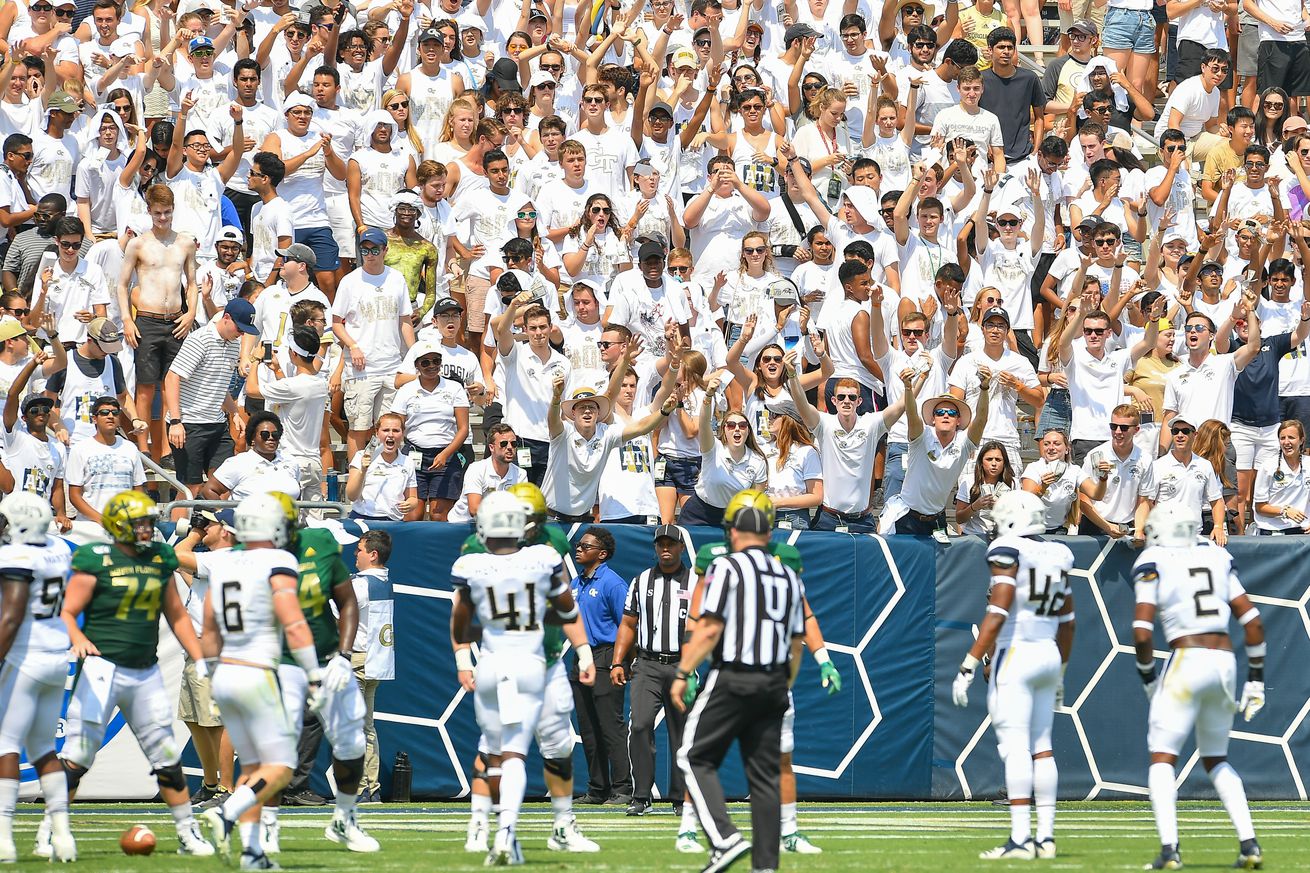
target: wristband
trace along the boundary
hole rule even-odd
[[[961,664],[960,672],[972,673],[976,669],[980,662],[978,658],[974,657],[971,653],[967,653]]]
[[[1073,622],[1075,619],[1075,615],[1072,611],[1058,616],[1058,623],[1063,624]]]
[[[691,672],[681,669],[683,668],[678,668],[675,673],[675,678],[679,680],[687,680]]]
[[[1256,661],[1263,662],[1267,652],[1267,645],[1263,642],[1258,644],[1247,646],[1246,650],[1248,661]]]
[[[462,672],[472,672],[474,669],[474,664],[472,656],[471,648],[467,647],[456,648],[454,653],[457,671]]]
[[[1239,625],[1244,626],[1261,616],[1257,608],[1253,607],[1237,618]],[[1265,643],[1259,644],[1260,652],[1259,656],[1263,657],[1265,649]],[[1248,655],[1250,655],[1254,647],[1247,647]]]
[[[989,604],[986,609],[987,613],[1000,615],[1003,618],[1008,618],[1009,611],[995,604]]]
[[[1138,670],[1144,676],[1148,676],[1154,673],[1156,666],[1154,660],[1146,664],[1139,662],[1135,662]]]
[[[295,661],[305,672],[308,675],[312,673],[318,673],[318,660],[316,651],[313,645],[293,649],[291,653]]]
[[[815,661],[820,664],[825,664],[830,663],[831,658],[825,646],[813,651],[813,656]]]
[[[1154,632],[1154,622],[1141,620],[1138,620],[1133,622],[1132,626],[1134,630],[1143,630],[1149,632]]]

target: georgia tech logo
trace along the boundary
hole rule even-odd
[[[379,633],[379,640],[382,646],[391,648],[394,644],[394,636],[393,625],[389,623],[382,627]]]

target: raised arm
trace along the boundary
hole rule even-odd
[[[698,445],[703,455],[708,456],[713,450],[717,437],[712,426],[712,420],[713,410],[720,386],[720,378],[716,376],[711,378],[707,384],[703,401],[698,417]]]
[[[967,434],[970,441],[976,446],[981,445],[989,414],[991,375],[990,369],[986,367],[979,367],[978,373],[979,381],[979,395],[973,419]]]

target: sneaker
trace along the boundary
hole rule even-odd
[[[611,796],[604,801],[604,805],[615,806],[620,806],[627,807],[632,803],[633,799],[630,795],[615,794]]]
[[[52,858],[51,831],[49,819],[43,816],[37,831],[33,850],[33,854],[38,857],[48,859]]]
[[[214,846],[222,857],[230,861],[231,857],[231,837],[233,829],[233,823],[226,820],[219,809],[212,808],[203,812],[202,817],[210,830],[210,839]]]
[[[626,816],[641,816],[646,814],[651,810],[652,805],[649,800],[634,798],[628,805],[626,812]]]
[[[349,851],[359,853],[371,853],[379,851],[380,843],[360,828],[353,814],[348,816],[334,816],[329,826],[325,828],[324,835],[329,841],[339,844],[343,844]]]
[[[77,861],[77,849],[75,840],[70,832],[62,835],[52,834],[51,839],[51,850],[50,861],[66,863]]]
[[[1155,860],[1142,868],[1148,870],[1174,870],[1183,868],[1183,863],[1177,845],[1162,845],[1160,853]]]
[[[220,785],[208,798],[198,803],[192,801],[193,810],[202,811],[220,806],[229,798],[231,794],[230,790]]]
[[[215,849],[209,842],[205,840],[196,822],[192,821],[188,827],[178,830],[178,844],[177,854],[181,855],[201,857],[209,857],[215,855]]]
[[[239,870],[281,870],[280,866],[263,852],[257,855],[243,852],[240,857]]]
[[[483,866],[513,866],[522,865],[524,861],[521,848],[512,828],[507,827],[498,831],[496,835],[493,847],[486,857]]]
[[[781,847],[784,852],[803,854],[818,854],[822,853],[822,849],[812,844],[804,834],[798,832],[781,837]]]
[[[310,790],[306,789],[295,794],[283,796],[283,805],[294,806],[320,806],[327,805],[329,801]]]
[[[574,799],[575,805],[602,805],[606,803],[607,798],[592,793],[588,793]]]
[[[467,828],[464,850],[471,853],[486,853],[488,849],[488,823],[484,820],[478,820],[470,819]]]
[[[1036,857],[1039,859],[1053,859],[1057,857],[1056,846],[1055,842],[1053,838],[1047,838],[1036,843]]]
[[[1004,845],[980,853],[979,858],[985,860],[1031,860],[1036,858],[1036,851],[1034,842],[1030,839],[1021,844],[1016,842],[1012,839],[1008,839]]]
[[[1240,843],[1238,859],[1232,866],[1238,869],[1262,869],[1262,855],[1261,848],[1255,838],[1253,838]]]
[[[380,788],[375,788],[364,794],[358,802],[361,805],[379,805],[383,803]]]
[[[18,858],[17,849],[15,843],[11,840],[0,839],[0,863],[16,863]]]
[[[280,823],[276,820],[266,822],[262,821],[259,823],[261,848],[265,854],[280,854]]]
[[[718,873],[729,868],[734,862],[751,851],[751,846],[749,842],[740,838],[736,842],[724,849],[712,851],[707,865],[702,869],[702,873]]]
[[[547,843],[548,850],[578,853],[592,853],[601,851],[599,845],[595,842],[585,837],[577,827],[576,820],[563,827],[558,827],[554,829]]]
[[[675,842],[675,847],[678,852],[690,854],[694,853],[698,854],[706,852],[704,848],[698,841],[697,832],[691,831],[679,833]]]
[[[211,798],[221,789],[221,785],[214,785],[212,786],[202,783],[201,787],[190,797],[190,804],[194,807]]]

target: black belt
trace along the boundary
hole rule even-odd
[[[725,662],[717,665],[716,669],[724,670],[732,672],[763,673],[783,672],[788,665],[785,664],[752,665],[733,662]]]
[[[925,522],[936,522],[944,515],[944,511],[939,513],[929,514],[921,513],[912,509],[907,508],[907,514]]]
[[[823,512],[836,517],[844,521],[858,521],[866,519],[870,517],[872,513],[867,511],[859,513],[845,513],[837,511],[823,504],[819,509]]]
[[[654,661],[662,664],[671,665],[676,664],[680,662],[680,653],[668,654],[664,654],[647,651],[639,651],[637,657],[642,660]]]

